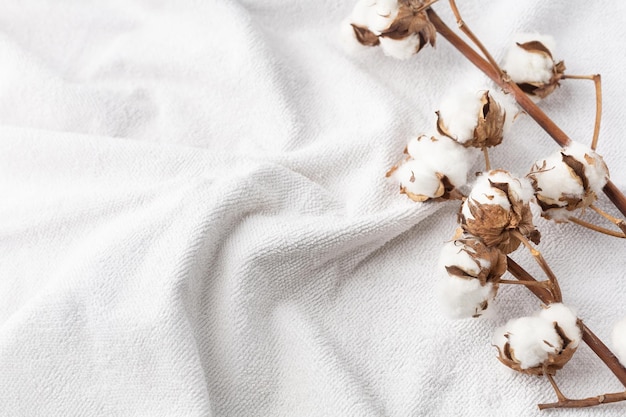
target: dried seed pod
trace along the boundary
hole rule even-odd
[[[435,45],[436,31],[425,11],[418,11],[423,4],[423,1],[409,0],[361,0],[356,4],[352,13],[342,24],[342,34],[344,38],[344,44],[353,50],[355,40],[360,44],[366,46],[375,46],[380,45],[385,54],[400,59],[406,59],[420,51],[426,44]]]
[[[405,150],[407,156],[404,161],[394,167],[387,173],[388,177],[393,176],[400,184],[400,191],[415,201],[421,202],[430,199],[457,199],[461,197],[458,188],[466,183],[467,174],[472,162],[471,154],[464,148],[448,138],[434,135],[422,135],[409,141]]]
[[[608,169],[602,157],[594,151],[586,146],[573,141],[569,146],[549,157],[535,162],[528,176],[535,191],[537,202],[541,208],[543,217],[559,222],[566,222],[573,211],[588,207],[597,200],[597,196],[609,179]]]
[[[618,358],[623,366],[626,366],[626,318],[624,318],[615,325],[612,332],[612,341],[615,353]]]
[[[449,316],[454,318],[479,317],[487,308],[490,302],[496,295],[500,278],[507,270],[506,256],[496,249],[488,247],[477,237],[465,234],[445,244],[440,255],[440,269],[445,272],[444,277],[439,286],[441,305]]]
[[[501,170],[493,170],[478,177],[468,197],[464,202],[459,213],[459,221],[463,230],[482,239],[487,246],[497,248],[505,254],[513,252],[521,243],[513,232],[516,231],[535,243],[539,243],[540,233],[534,227],[529,203],[533,195],[533,188],[527,179],[514,177],[509,172]]]
[[[507,366],[519,372],[537,375],[542,375],[546,372],[551,375],[564,366],[572,357],[582,339],[582,324],[570,308],[560,303],[556,303],[548,306],[534,316],[510,320],[506,325],[497,329],[493,337],[492,343],[497,347],[500,361]]]
[[[536,34],[518,34],[515,38],[515,42],[509,50],[502,68],[508,75],[523,91],[532,97],[544,98],[553,92],[559,84],[565,70],[565,65],[563,61],[556,62],[553,58],[553,52],[555,44],[553,37]]]
[[[466,147],[475,147],[480,149],[495,146],[501,143],[505,132],[516,114],[516,108],[512,101],[500,94],[498,100],[487,90],[476,92],[468,92],[452,95],[443,100],[440,108],[437,112],[437,128],[440,134],[447,136]]]

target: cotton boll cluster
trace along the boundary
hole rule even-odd
[[[445,98],[442,102],[440,108],[437,112],[437,127],[440,133],[453,139],[467,147],[485,148],[501,144],[505,132],[510,126],[517,112],[516,105],[502,94],[498,95],[499,100],[494,99],[494,94],[487,90],[481,91],[468,91],[451,95]]]
[[[386,55],[399,59],[406,59],[415,54],[427,44],[434,46],[437,31],[429,20],[425,11],[421,10],[422,2],[414,0],[360,0],[355,6],[350,16],[342,22],[340,32],[343,44],[348,51],[352,52],[357,49],[357,44],[365,46],[380,46]]]
[[[474,236],[466,235],[445,244],[440,256],[440,270],[445,272],[439,286],[439,296],[441,304],[448,316],[452,318],[478,317],[486,310],[490,302],[496,295],[500,278],[506,270],[506,257],[496,249],[486,247],[482,241]]]
[[[596,201],[598,195],[609,179],[608,169],[601,156],[588,147],[579,143],[572,142],[569,146],[549,157],[535,162],[528,176],[535,190],[537,202],[541,208],[543,217],[560,222],[566,222],[573,211],[588,207]]]
[[[624,318],[615,325],[613,329],[612,336],[612,340],[614,351],[619,360],[622,365],[626,367],[626,318]]]
[[[498,348],[500,362],[513,369],[524,373],[541,375],[545,372],[553,374],[564,366],[571,358],[582,339],[582,324],[570,308],[560,303],[556,303],[548,306],[536,315],[529,317],[523,317],[511,320],[504,326],[497,329],[491,342]]]
[[[397,166],[391,169],[387,174],[397,180],[400,184],[401,193],[405,194],[414,201],[421,202],[430,199],[452,199],[461,197],[457,189],[466,183],[467,173],[471,165],[471,158],[468,150],[448,138],[435,135],[422,135],[409,141],[406,148],[407,158]]]
[[[463,203],[459,216],[459,220],[464,231],[480,238],[488,247],[495,247],[506,254],[513,252],[521,243],[515,232],[519,232],[523,236],[535,243],[539,243],[540,234],[535,228],[532,221],[532,213],[530,207],[530,201],[533,197],[533,189],[529,181],[524,178],[518,178],[503,170],[494,170],[479,175],[468,197]]]
[[[536,34],[519,34],[515,36],[514,43],[509,49],[504,62],[502,68],[508,75],[522,90],[531,96],[539,98],[544,98],[554,91],[559,84],[565,70],[564,61],[555,62],[553,58],[555,43],[553,37]]]

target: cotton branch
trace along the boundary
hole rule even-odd
[[[572,141],[563,130],[557,125],[513,82],[504,74],[502,74],[481,56],[446,25],[432,9],[428,9],[427,12],[430,22],[434,25],[438,33],[451,43],[454,47],[505,91],[511,94],[526,113],[531,117],[562,147],[566,146]],[[626,196],[609,180],[603,189],[603,191],[624,216],[626,216]]]

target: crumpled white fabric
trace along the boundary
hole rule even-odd
[[[481,82],[483,77],[440,36],[436,49],[427,48],[406,62],[389,59],[376,48],[349,57],[338,44],[338,25],[354,5],[349,1],[133,1],[5,0],[0,7],[0,416],[465,416],[540,415],[535,404],[556,399],[546,379],[514,374],[500,365],[490,341],[493,329],[513,317],[534,312],[540,303],[523,288],[501,287],[492,319],[450,321],[441,314],[435,295],[437,257],[442,244],[453,235],[457,203],[413,204],[383,175],[399,158],[408,138],[433,130],[437,103],[450,87]],[[600,146],[618,187],[626,191],[626,146],[623,139],[624,74],[625,5],[563,0],[503,2],[458,2],[466,22],[499,59],[513,32],[535,30],[552,34],[571,74],[603,73],[604,115]],[[611,324],[626,315],[626,248],[624,242],[571,226],[536,220],[544,235],[540,249],[560,279],[565,299],[600,337],[609,342]],[[593,127],[594,97],[592,82],[567,81],[541,105],[572,138],[589,144]],[[528,116],[521,116],[503,145],[492,153],[493,163],[524,175],[534,161],[557,147]],[[585,345],[556,378],[566,395],[577,398],[624,390]],[[592,409],[597,416],[623,416],[626,403]],[[526,253],[513,256],[539,278],[541,273]],[[434,7],[451,26],[456,25],[444,1]],[[599,206],[612,210],[604,196]],[[566,415],[589,415],[579,409]]]

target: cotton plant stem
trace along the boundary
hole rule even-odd
[[[563,130],[557,125],[513,82],[504,74],[499,72],[488,61],[483,58],[471,47],[447,26],[431,8],[427,10],[429,19],[436,29],[438,33],[450,43],[471,62],[496,83],[501,88],[512,95],[523,110],[539,124],[560,146],[564,147],[571,143],[571,140]],[[626,196],[609,180],[603,190],[607,196],[620,211],[626,217]]]
[[[544,367],[544,374],[548,379],[557,396],[557,398],[559,402],[566,401],[567,399],[558,386],[555,381],[553,375],[551,375],[545,368],[547,367]]]
[[[500,284],[522,285],[529,287],[531,286],[535,287],[539,287],[543,288],[548,289],[550,284],[548,281],[535,281],[503,280],[502,279],[497,282]]]
[[[621,383],[626,387],[626,369],[621,365],[619,361],[606,345],[583,323],[582,326],[583,340],[592,350],[605,364]],[[511,258],[507,256],[507,262],[508,272],[520,281],[538,281],[533,277]],[[528,286],[527,288],[545,304],[549,304],[555,302],[551,293],[546,289],[536,286]]]
[[[527,238],[518,231],[513,229],[512,233],[516,238],[520,240],[523,245],[528,249],[533,257],[542,269],[548,278],[550,283],[553,296],[553,300],[556,302],[562,302],[562,297],[560,287],[557,279],[555,275],[539,251],[531,245]]]
[[[502,74],[502,71],[499,66],[495,60],[484,46],[480,41],[473,33],[470,28],[466,25],[462,18],[458,8],[456,4],[455,0],[449,0],[450,7],[457,20],[457,24],[460,30],[464,32],[472,42],[476,45],[493,68],[495,70],[500,74]]]
[[[591,150],[596,150],[599,137],[600,127],[601,123],[602,107],[602,97],[601,78],[601,74],[587,75],[572,75],[564,74],[561,79],[585,79],[594,81],[594,83],[596,94],[596,113],[594,127],[594,132],[591,145]]]
[[[614,217],[602,210],[598,207],[593,204],[589,207],[601,216],[613,223],[617,226],[622,230],[622,232],[626,233],[626,223],[624,220]]]
[[[487,147],[483,147],[482,149],[485,161],[486,171],[490,171],[491,170],[491,166],[490,162],[489,155]]]
[[[626,238],[626,234],[618,232],[598,226],[591,223],[585,221],[576,217],[568,217],[569,221],[594,231],[618,238]]]
[[[423,11],[427,9],[432,5],[438,1],[440,0],[430,0],[422,5],[417,9],[412,12],[414,13],[418,13]]]
[[[538,409],[542,410],[554,408],[578,408],[589,407],[626,400],[626,391],[624,392],[603,394],[598,396],[582,399],[568,399],[566,398],[555,403],[539,404]]]
[[[546,372],[544,372],[557,396],[558,402],[554,403],[539,404],[538,407],[541,410],[553,408],[578,408],[596,406],[602,404],[622,401],[626,400],[626,392],[604,394],[594,397],[582,399],[571,399],[566,397],[559,388],[553,376]]]

